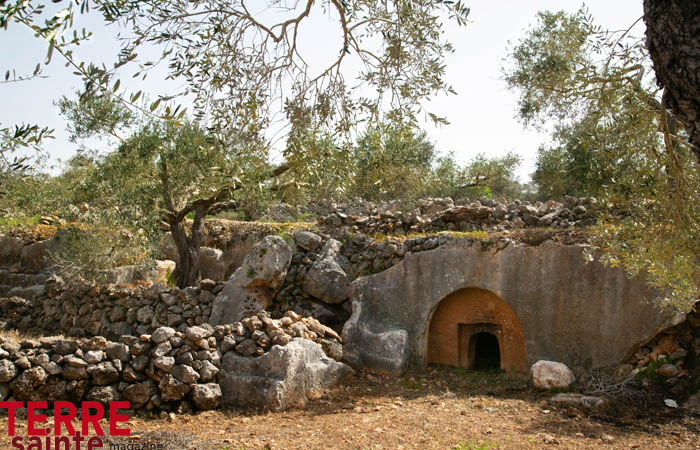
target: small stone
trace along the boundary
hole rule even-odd
[[[0,382],[4,383],[12,380],[16,377],[19,372],[15,364],[8,360],[0,360]]]
[[[214,381],[218,375],[219,369],[213,364],[209,361],[205,360],[202,363],[202,367],[199,371],[200,378],[199,381],[204,382]]]
[[[666,363],[668,364],[664,364],[657,369],[657,373],[660,375],[664,376],[666,378],[671,378],[677,376],[679,372],[679,370],[675,365]]]
[[[172,337],[174,337],[176,331],[172,328],[163,326],[164,327],[160,327],[153,331],[151,339],[154,343],[159,344],[169,340]]]
[[[236,351],[240,354],[244,356],[251,356],[255,355],[258,347],[256,343],[251,339],[246,339],[236,346]]]
[[[109,343],[105,349],[105,353],[109,359],[117,359],[123,362],[127,362],[131,359],[129,348],[126,344],[122,343]]]
[[[192,327],[188,327],[185,333],[186,337],[194,341],[201,339],[205,339],[212,335],[213,333],[206,329],[198,326],[194,326]]]
[[[198,384],[192,387],[190,395],[192,402],[197,409],[204,410],[216,409],[220,405],[222,398],[222,393],[219,384],[213,383],[209,383],[207,384]]]
[[[246,328],[252,332],[260,330],[263,328],[263,324],[261,320],[256,316],[252,316],[252,317],[245,318],[240,321],[246,326]]]
[[[167,356],[163,356],[155,359],[153,361],[154,366],[166,372],[171,372],[175,363],[175,358]]]
[[[154,349],[152,354],[155,358],[167,355],[171,350],[172,348],[171,344],[167,341],[157,345]]]
[[[109,385],[115,383],[119,381],[119,374],[117,370],[111,362],[105,362],[98,364],[92,372],[92,380],[93,384],[103,386]]]
[[[172,374],[179,380],[185,383],[195,383],[199,380],[200,376],[192,367],[185,365],[175,365],[172,370]]]
[[[191,389],[190,385],[180,381],[170,374],[165,374],[161,380],[158,386],[162,394],[161,399],[167,402],[181,400]]]
[[[97,364],[101,362],[104,356],[103,352],[100,350],[93,350],[86,352],[84,356],[85,361],[90,364]]]

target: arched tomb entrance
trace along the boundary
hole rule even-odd
[[[452,293],[439,302],[430,320],[428,339],[428,364],[433,363],[478,370],[498,369],[525,372],[527,368],[524,335],[514,311],[505,301],[491,291],[470,286]]]

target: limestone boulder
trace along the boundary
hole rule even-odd
[[[220,386],[215,383],[209,383],[205,384],[198,384],[193,386],[190,394],[190,398],[195,407],[200,410],[207,410],[216,409],[221,404],[222,398],[222,392]]]
[[[298,231],[294,233],[294,239],[297,245],[303,249],[309,251],[313,251],[320,247],[322,243],[322,238],[317,234],[312,232],[306,231]]]
[[[349,363],[356,367],[369,367],[376,371],[397,374],[403,373],[408,366],[411,354],[411,349],[408,332],[403,329],[389,329],[379,332],[372,332],[363,324],[358,325],[349,321],[343,331],[343,342],[346,344],[343,349],[343,356]],[[362,352],[355,351],[362,348]]]
[[[273,298],[285,279],[292,258],[292,250],[284,240],[277,236],[266,236],[263,241],[256,245],[244,260],[242,266],[229,278],[220,294],[215,298],[209,323],[216,325],[221,325],[236,322],[253,313],[270,306]]]
[[[222,369],[219,382],[222,390],[224,407],[253,407],[276,410],[305,405],[309,396],[334,385],[353,372],[347,365],[327,357],[319,344],[303,338],[296,338],[285,346],[273,346],[269,352],[259,357],[244,357],[230,351],[224,355]]]
[[[575,382],[575,378],[573,372],[564,364],[559,362],[540,360],[535,363],[531,368],[534,386],[539,389],[566,388]]]
[[[304,291],[309,295],[329,304],[336,304],[341,303],[348,298],[348,287],[350,278],[343,269],[340,263],[340,254],[341,242],[330,238],[325,244],[318,258],[314,261],[306,275],[303,287]]]

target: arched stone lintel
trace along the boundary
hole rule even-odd
[[[481,331],[491,332],[499,341],[502,369],[523,372],[527,370],[526,346],[522,329],[513,308],[503,299],[491,291],[474,286],[470,286],[458,290],[446,296],[434,306],[425,325],[425,331],[421,340],[423,348],[416,353],[423,356],[419,364],[423,367],[430,363],[436,363],[461,367],[466,367],[464,360],[469,338]]]

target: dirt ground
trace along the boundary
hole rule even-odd
[[[410,374],[404,377],[356,376],[319,398],[311,400],[307,408],[280,412],[254,412],[232,411],[183,414],[135,415],[128,421],[132,434],[129,438],[110,442],[139,444],[141,449],[146,444],[161,444],[165,450],[338,449],[451,449],[464,450],[557,448],[562,449],[700,449],[700,417],[687,416],[680,409],[669,409],[663,406],[663,398],[638,397],[636,403],[615,399],[612,408],[601,417],[591,417],[574,410],[556,410],[545,403],[552,393],[534,391],[524,377],[502,373],[465,372],[453,369],[436,369],[424,374]],[[7,433],[7,418],[0,419],[0,448],[12,448]],[[26,422],[19,419],[18,435],[26,434]]]

